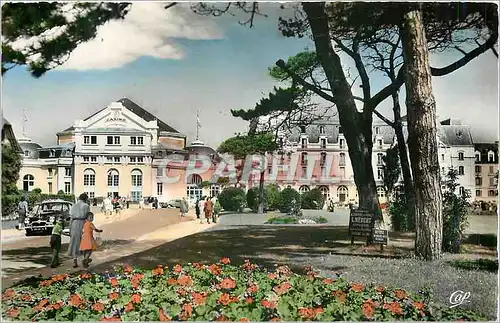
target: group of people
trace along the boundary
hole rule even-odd
[[[154,209],[158,209],[160,205],[158,199],[155,197],[150,197],[143,199],[142,197],[139,201],[139,207],[140,209],[144,209],[146,208],[152,210],[154,207]]]
[[[105,215],[112,215],[114,210],[116,214],[119,214],[121,210],[125,208],[126,206],[127,210],[130,206],[130,198],[118,197],[109,198],[111,197],[108,197],[104,198],[102,203],[101,210]]]
[[[87,194],[84,193],[79,196],[78,202],[74,204],[70,210],[71,221],[70,224],[70,241],[68,249],[68,254],[73,260],[73,267],[78,268],[78,258],[83,255],[83,267],[88,268],[92,259],[90,258],[93,251],[97,250],[97,242],[94,236],[94,232],[103,232],[93,225],[94,215],[90,210],[90,208]],[[61,235],[63,234],[64,226],[64,221],[62,217],[57,220],[52,232],[50,240],[50,245],[53,255],[51,265],[52,269],[56,267],[60,264],[59,259],[59,254],[61,247]]]
[[[217,222],[217,218],[220,211],[220,203],[214,198],[206,197],[206,199],[202,197],[196,202],[195,209],[196,215],[202,224],[204,219],[201,217],[201,212],[203,211],[206,220],[208,224]],[[215,204],[214,202],[215,199]]]

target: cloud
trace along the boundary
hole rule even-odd
[[[87,70],[95,69],[104,70],[120,67],[134,61],[141,56],[148,56],[163,59],[182,59],[184,55],[182,48],[175,43],[175,39],[203,40],[222,39],[222,33],[213,19],[211,20],[205,17],[194,14],[187,5],[177,5],[166,10],[164,8],[164,3],[133,3],[130,11],[123,20],[110,21],[98,29],[97,37],[93,40],[79,45],[73,52],[68,61],[56,69]]]

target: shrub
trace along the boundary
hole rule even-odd
[[[291,211],[292,203],[293,200],[297,201],[296,202],[296,206],[299,207],[301,206],[301,196],[299,192],[292,188],[285,188],[280,192],[279,211],[283,213],[287,213]]]
[[[218,200],[221,206],[225,211],[229,211],[240,212],[246,207],[246,196],[244,190],[240,188],[232,187],[226,187],[218,196]]]
[[[265,223],[268,224],[294,224],[298,223],[298,219],[294,217],[273,217],[275,218],[271,218]]]
[[[467,211],[470,205],[468,202],[468,198],[470,197],[470,193],[466,189],[463,195],[457,195],[456,190],[459,185],[457,182],[458,173],[456,169],[451,168],[447,174],[446,189],[443,193],[443,234],[442,247],[443,251],[448,252],[456,253],[460,252],[460,246],[461,246],[465,230],[468,224],[467,219]]]
[[[412,232],[416,230],[415,223],[415,219],[411,218],[408,212],[406,198],[400,194],[396,194],[394,201],[389,204],[388,210],[390,215],[391,221],[391,225],[394,231],[401,232]]]
[[[315,188],[311,190],[303,193],[301,197],[301,205],[302,209],[311,209],[318,210],[323,208],[325,202],[325,198],[321,191],[319,189]]]
[[[329,221],[324,217],[321,216],[314,219],[317,223],[326,223]]]
[[[267,202],[268,210],[276,210],[279,208],[280,198],[280,188],[278,185],[274,184],[270,184],[266,186],[267,198]]]
[[[252,209],[253,213],[258,211],[259,201],[259,187],[251,187],[253,188],[249,189],[246,196],[247,206]],[[264,207],[267,203],[267,191],[265,187],[263,193],[264,203]]]
[[[2,312],[5,319],[23,321],[152,321],[292,321],[389,321],[420,320],[424,321],[487,320],[479,314],[459,308],[440,307],[432,302],[428,295],[411,293],[404,290],[347,281],[342,277],[333,273],[331,278],[320,277],[311,267],[305,269],[303,274],[295,274],[286,266],[277,267],[273,272],[246,261],[240,266],[231,265],[229,258],[223,258],[217,264],[203,265],[198,263],[179,265],[170,268],[159,266],[151,270],[142,270],[128,266],[104,273],[59,274],[47,279],[34,278],[28,283],[5,290],[2,296]]]

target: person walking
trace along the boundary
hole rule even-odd
[[[201,215],[200,209],[199,202],[200,204],[200,199],[198,199],[195,204],[195,208],[196,218],[199,219],[200,219],[200,213]]]
[[[28,202],[27,202],[25,197],[23,196],[21,196],[20,203],[19,201],[17,210],[19,219],[18,217],[19,224],[18,229],[21,230],[24,228],[24,223],[26,216],[28,212]]]
[[[188,211],[189,207],[187,202],[185,198],[186,197],[183,197],[180,203],[180,209],[181,217],[184,217]]]
[[[211,201],[209,197],[207,197],[205,202],[204,205],[204,209],[205,217],[207,221],[208,224],[210,224],[210,221],[212,217],[213,207],[212,201]]]
[[[220,213],[222,208],[218,200],[216,198],[215,201],[213,208],[213,223],[216,223],[217,221],[217,219]]]
[[[50,239],[50,245],[52,252],[52,260],[50,265],[51,269],[56,267],[60,264],[59,259],[59,255],[61,247],[61,235],[63,231],[64,227],[64,221],[62,217],[59,217],[55,225],[52,230],[51,238]]]
[[[68,248],[68,255],[73,258],[73,268],[78,268],[78,263],[77,258],[81,255],[80,250],[80,243],[81,243],[83,227],[87,218],[90,208],[88,204],[88,197],[86,193],[82,193],[79,197],[77,202],[71,207],[70,212],[71,219],[70,230],[70,242]]]
[[[98,232],[102,232],[104,230],[97,229],[93,223],[94,217],[93,212],[88,212],[86,220],[83,227],[83,231],[79,249],[84,254],[83,267],[88,269],[89,264],[92,260],[90,257],[93,251],[97,250],[97,243],[94,237],[93,233],[94,231]]]
[[[202,211],[204,214],[205,210],[204,206],[205,204],[205,199],[202,197],[201,197],[198,203],[198,206],[201,214]],[[204,220],[203,222],[203,218],[200,214],[200,223],[203,224]]]

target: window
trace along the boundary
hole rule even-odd
[[[321,140],[320,147],[322,149],[326,149],[327,140],[326,138],[322,138]]]
[[[382,153],[378,153],[377,156],[377,165],[383,165],[383,155]]]
[[[465,160],[464,159],[464,153],[463,152],[459,152],[458,155],[458,159],[461,161]]]
[[[138,187],[142,187],[143,183],[142,180],[142,173],[140,170],[136,169],[134,169],[131,173],[131,178],[132,186]]]
[[[97,157],[95,156],[94,156],[90,157],[91,164],[92,163],[97,163]]]
[[[339,186],[337,190],[337,195],[339,199],[339,203],[340,201],[342,203],[347,201],[348,197],[348,189],[344,186]]]
[[[465,194],[465,190],[463,186],[460,186],[459,189],[459,194],[462,196],[466,195]]]
[[[326,163],[327,154],[324,152],[322,152],[320,156],[320,165],[325,165]]]
[[[306,167],[302,167],[302,178],[305,179],[306,179],[308,174],[307,173],[307,165]]]
[[[386,193],[384,187],[380,186],[377,186],[377,196],[380,198],[384,198],[386,197]]]
[[[340,139],[339,142],[339,147],[340,149],[344,149],[345,143],[344,139]]]
[[[29,150],[25,150],[24,152],[24,156],[27,157],[31,156],[30,155],[30,151]]]
[[[95,171],[92,169],[85,169],[83,179],[84,177],[84,186],[95,186],[96,182],[96,180]]]
[[[96,145],[97,143],[97,136],[84,136],[84,144],[87,145]]]
[[[89,157],[85,156],[83,158],[83,162],[88,163],[90,159]]]
[[[345,167],[340,167],[340,170],[341,178],[345,178],[346,177],[345,172]]]
[[[144,163],[144,157],[137,157],[137,163]]]
[[[110,145],[120,145],[120,136],[107,136],[107,144]]]
[[[217,184],[212,184],[210,187],[210,197],[215,197],[219,195],[220,193],[220,186]]]
[[[306,192],[310,191],[310,190],[309,186],[305,185],[303,185],[299,187],[299,193],[301,193],[301,194]]]
[[[378,139],[377,142],[378,146],[381,147],[382,147],[383,143],[382,139]]]
[[[441,154],[441,161],[444,161],[445,159],[445,155],[443,154]]]
[[[142,197],[142,192],[140,191],[131,191],[131,199],[134,201],[139,201]]]
[[[382,180],[383,178],[383,168],[378,168],[377,171],[377,180]]]
[[[379,129],[380,131],[379,127],[375,127],[375,134],[379,135],[377,134],[379,134]]]
[[[136,157],[130,157],[130,163],[136,163],[137,161]]]
[[[137,145],[137,137],[130,137],[130,145]]]
[[[268,167],[268,174],[271,175],[272,174],[273,166],[271,165],[269,166]]]
[[[303,165],[307,165],[307,152],[306,154],[305,152],[301,154],[301,164]]]
[[[476,190],[475,195],[476,197],[480,197],[482,194],[481,190]]]
[[[119,185],[119,174],[117,170],[113,169],[112,169],[108,171],[107,179],[107,183],[108,187],[118,187]]]
[[[476,162],[480,162],[481,160],[481,156],[480,152],[476,151],[475,154],[475,160]]]
[[[191,174],[188,179],[188,184],[191,184],[200,185],[202,182],[203,181],[200,175],[196,174]]]
[[[53,176],[53,169],[52,168],[48,168],[48,176]]]
[[[489,180],[489,185],[492,186],[496,186],[496,178],[492,177],[490,177]]]
[[[113,161],[113,157],[106,157],[106,163],[112,163]]]
[[[158,167],[157,170],[157,177],[161,177],[164,176],[164,168],[160,167]]]
[[[49,194],[52,194],[53,192],[53,184],[54,183],[50,182],[48,184],[48,190]]]
[[[107,143],[108,145],[112,145],[113,143],[113,136],[107,136]]]
[[[90,136],[90,142],[92,145],[96,145],[97,143],[97,136]]]
[[[64,190],[65,194],[71,194],[71,182],[65,182],[64,185]]]
[[[488,192],[488,196],[491,197],[498,195],[496,194],[498,193],[494,190],[489,190]]]
[[[84,144],[90,144],[90,136],[84,136]]]
[[[157,183],[157,194],[158,196],[162,196],[163,194],[163,183]]]
[[[464,175],[464,166],[459,166],[458,169],[458,175]]]
[[[71,176],[71,168],[67,167],[65,169],[65,176],[69,176],[67,177]]]
[[[302,149],[307,148],[307,138],[302,138],[301,141],[301,147],[304,148]]]
[[[121,159],[121,157],[115,157],[113,158],[115,163],[120,163]]]
[[[340,153],[339,166],[345,166],[346,163],[345,158],[345,153]]]
[[[319,129],[320,134],[325,134],[325,130],[324,126],[320,126]]]
[[[488,162],[494,162],[494,157],[495,155],[493,151],[489,151],[488,154]]]
[[[137,144],[140,145],[144,145],[144,138],[142,137],[137,137]]]
[[[445,173],[445,167],[442,167],[441,170],[444,175]]]
[[[482,184],[482,178],[480,177],[476,177],[475,181],[475,185],[477,186],[481,186]]]
[[[90,199],[94,199],[95,197],[95,192],[91,191],[89,192],[85,192],[89,198]]]
[[[481,173],[481,166],[475,166],[475,172],[477,173]]]
[[[489,166],[489,174],[494,174],[495,173],[494,168],[494,166]]]
[[[327,176],[327,168],[323,166],[321,168],[321,176],[322,178],[326,178]]]
[[[328,186],[320,186],[319,189],[320,191],[323,195],[325,199],[325,200],[329,198],[330,195]]]

